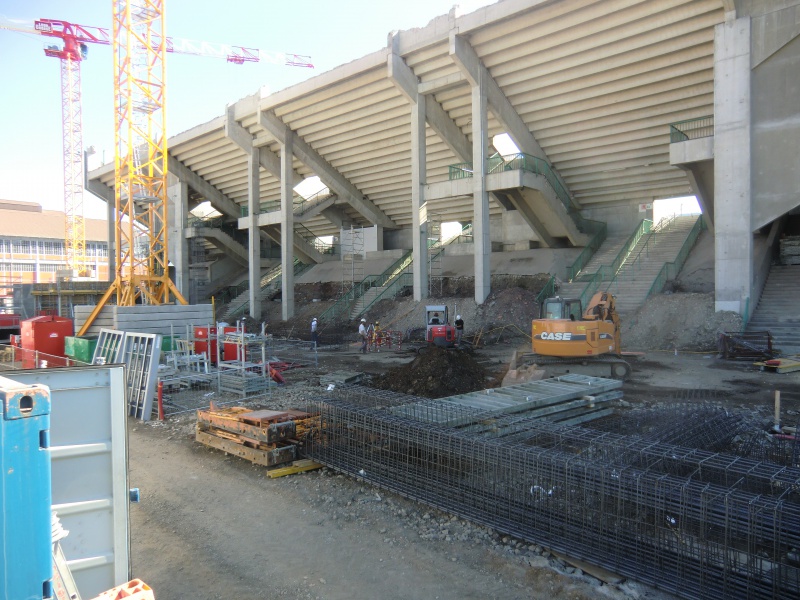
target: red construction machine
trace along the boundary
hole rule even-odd
[[[448,310],[446,305],[430,305],[426,307],[426,341],[430,344],[445,348],[451,348],[455,346],[456,336],[456,331],[454,326],[449,323],[448,314]]]

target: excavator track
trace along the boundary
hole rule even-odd
[[[628,362],[619,357],[605,355],[593,357],[555,357],[536,354],[526,354],[519,358],[525,364],[535,364],[545,370],[548,377],[574,373],[623,380],[629,379],[632,369]]]

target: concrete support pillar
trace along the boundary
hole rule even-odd
[[[751,149],[750,18],[742,18],[718,24],[715,31],[714,98],[714,129],[715,151],[714,170],[715,192],[715,310],[731,310],[747,316],[746,312],[752,312],[751,297],[753,274],[753,239],[751,221]]]
[[[412,239],[413,261],[413,296],[415,301],[419,301],[428,296],[429,282],[427,239],[427,213],[425,209],[424,186],[426,178],[426,110],[425,96],[417,95],[416,101],[411,104],[412,185]]]
[[[486,87],[482,71],[476,84],[472,86],[472,124],[473,208],[474,258],[475,286],[475,302],[482,305],[490,293],[490,273],[491,242],[489,227],[489,195],[487,190],[485,172],[488,147],[488,112]]]
[[[294,230],[293,205],[293,149],[294,133],[287,129],[284,142],[280,144],[281,152],[281,254],[282,284],[282,320],[288,320],[294,316]]]
[[[168,208],[169,254],[168,258],[175,270],[174,282],[179,292],[186,298],[190,298],[189,281],[189,254],[188,241],[185,235],[185,230],[187,226],[189,193],[187,184],[171,173],[168,176],[168,187],[167,194],[169,204]]]
[[[248,185],[248,227],[249,247],[248,251],[249,283],[249,295],[250,315],[253,319],[260,320],[261,316],[260,263],[260,236],[258,224],[258,215],[260,208],[259,148],[253,148],[248,157],[247,175]]]

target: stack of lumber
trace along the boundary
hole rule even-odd
[[[294,461],[305,436],[316,420],[308,413],[296,410],[275,411],[271,410],[254,410],[242,407],[234,407],[219,409],[212,406],[209,410],[199,410],[197,414],[196,440],[203,444],[246,459],[256,464],[269,467]]]
[[[800,265],[800,236],[791,236],[780,239],[780,262],[784,265]]]

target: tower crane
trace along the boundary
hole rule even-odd
[[[289,53],[267,53],[257,49],[166,37],[164,29],[164,0],[114,0],[112,35],[104,28],[74,24],[62,20],[42,19],[30,24],[0,21],[0,28],[62,39],[63,47],[53,45],[45,48],[45,55],[61,59],[64,167],[65,245],[68,268],[80,275],[87,274],[83,206],[83,173],[80,74],[80,62],[87,57],[87,44],[113,45],[114,50],[115,138],[115,228],[116,270],[115,279],[78,333],[82,336],[114,293],[119,305],[132,305],[137,303],[169,304],[171,294],[180,303],[187,303],[169,278],[168,261],[166,177],[167,173],[167,139],[164,123],[165,53],[176,53],[222,58],[234,64],[265,61],[297,67],[314,68],[307,56]]]

